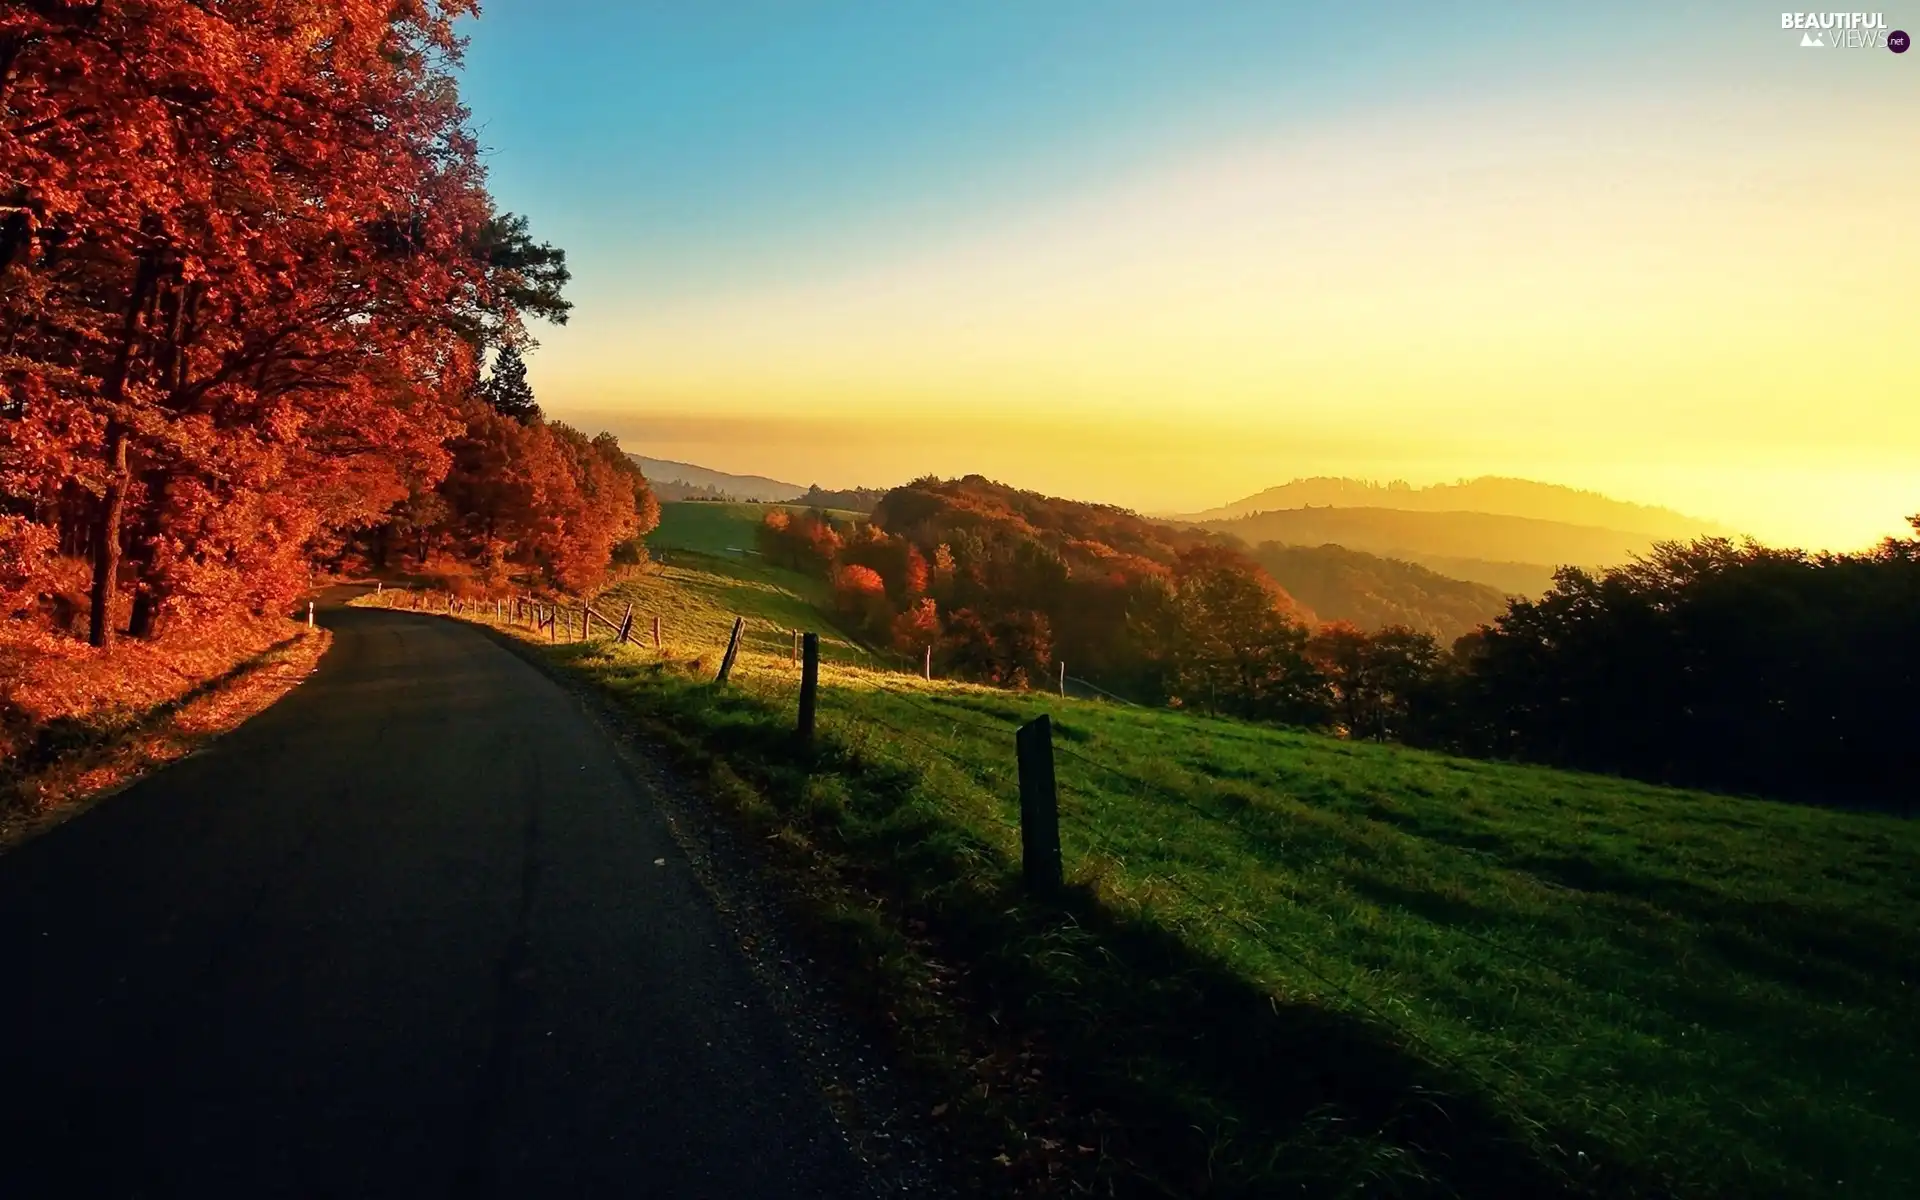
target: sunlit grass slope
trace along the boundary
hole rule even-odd
[[[926,961],[959,962],[966,995],[900,1035],[922,1055],[963,1057],[967,1022],[1049,1048],[1049,1081],[1078,1115],[1065,1140],[1102,1143],[1097,1163],[1070,1169],[1185,1192],[1199,1174],[1215,1194],[1910,1196],[1920,1194],[1920,921],[1920,828],[1897,820],[1669,790],[1602,777],[1464,760],[1164,712],[943,684],[861,669],[858,653],[833,636],[822,691],[823,748],[809,763],[790,741],[797,681],[784,629],[822,626],[811,581],[736,558],[689,558],[620,588],[641,609],[667,613],[668,654],[563,645],[556,652],[713,770],[740,811],[824,877],[835,930],[862,943],[867,985],[912,1011],[939,980]],[[1019,896],[1014,728],[1044,711],[1055,717],[1069,893],[1058,905],[1032,905]],[[735,612],[756,630],[729,690],[706,682]],[[1036,1170],[1060,1140],[1037,1134],[1008,1170]],[[989,1094],[965,1102],[1016,1124]]]
[[[652,617],[660,616],[664,655],[690,659],[723,648],[736,616],[746,618],[745,647],[749,654],[789,662],[795,630],[820,632],[824,661],[870,663],[875,657],[827,620],[828,588],[822,580],[765,563],[753,552],[756,528],[771,506],[701,502],[663,503],[660,526],[646,539],[654,560],[601,594],[595,607],[617,618],[632,603],[639,633],[648,634]]]
[[[744,555],[756,546],[755,530],[771,508],[784,508],[794,512],[807,512],[805,506],[681,501],[661,504],[661,523],[647,538],[648,545],[656,552],[693,551],[715,555]],[[859,514],[835,511],[833,515],[846,520],[862,519]]]

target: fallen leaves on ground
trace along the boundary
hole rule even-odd
[[[107,792],[187,754],[269,706],[311,673],[330,641],[330,634],[279,618],[226,622],[216,629],[186,630],[157,643],[125,641],[110,654],[42,630],[13,627],[0,632],[0,701],[6,708],[8,769],[0,797],[0,849],[7,848],[74,815]],[[23,761],[39,731],[56,722],[69,722],[87,733],[69,748],[43,752],[39,761]]]

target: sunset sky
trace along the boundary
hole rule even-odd
[[[1159,512],[1209,507],[1305,474],[1432,482],[1495,473],[1560,482],[1695,513],[1774,540],[1848,548],[1900,530],[1920,501],[1920,52],[1802,47],[1777,10],[1748,4],[1295,6],[1272,3],[656,3],[490,0],[472,35],[466,85],[499,197],[570,253],[578,315],[566,330],[541,329],[532,380],[550,415],[619,433],[631,451],[831,487],[980,472],[1020,486]],[[1919,2],[1884,14],[1890,28],[1920,31]]]

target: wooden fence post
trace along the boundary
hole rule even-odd
[[[633,605],[628,603],[620,625],[617,640],[623,643],[629,641],[634,620]]]
[[[656,652],[661,649],[661,621],[659,615],[655,614],[652,618],[652,637],[653,647]]]
[[[790,661],[795,664],[799,663],[801,647],[801,632],[795,628],[792,632],[792,645]]]
[[[583,624],[582,641],[591,641],[591,626],[592,610],[589,608],[583,608]]]
[[[931,681],[931,643],[925,649],[925,654],[923,668],[923,678],[927,681]]]
[[[744,632],[744,617],[736,617],[715,683],[723,685],[727,683],[736,660]]]
[[[314,603],[309,600],[307,615],[307,626],[311,631],[315,626]]]
[[[550,644],[556,644],[558,640],[557,633],[557,624],[558,610],[557,606],[548,605],[546,624],[549,635]]]
[[[1058,807],[1050,718],[1043,714],[1017,731],[1016,741],[1021,809],[1022,870],[1025,886],[1032,893],[1045,894],[1058,890],[1063,877],[1059,836]]]
[[[817,702],[819,656],[819,638],[817,633],[807,631],[802,638],[802,678],[799,699],[799,709],[797,735],[803,747],[811,748],[814,736]]]
[[[1066,665],[1063,659],[1059,665],[1059,693],[1062,698],[1067,697],[1067,680]]]

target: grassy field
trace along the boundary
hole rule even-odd
[[[755,548],[755,530],[769,509],[779,507],[794,512],[807,512],[806,506],[683,501],[662,504],[660,525],[648,536],[648,544],[653,551],[692,551],[713,555],[741,555]],[[844,520],[865,520],[861,514],[830,509],[834,516]]]
[[[983,1158],[1007,1190],[1066,1193],[1071,1183],[1121,1194],[1909,1197],[1920,1193],[1920,1001],[1920,827],[1895,820],[1676,791],[1607,778],[1459,759],[1168,713],[936,683],[862,668],[859,651],[832,637],[822,688],[823,745],[804,757],[790,739],[797,679],[783,630],[820,623],[814,582],[732,556],[687,555],[618,589],[640,609],[669,613],[667,654],[564,644],[546,652],[622,700],[637,721],[708,772],[715,796],[773,847],[818,931],[907,1057],[954,1093],[949,1116],[1000,1152]],[[1055,717],[1069,894],[1045,906],[1020,896],[1013,729],[1042,711]],[[725,691],[706,683],[733,613],[749,615],[757,632]]]

